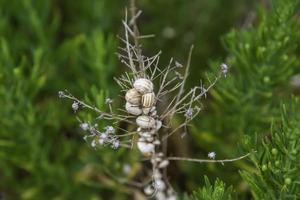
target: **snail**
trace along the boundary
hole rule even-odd
[[[140,135],[140,136],[144,138],[150,138],[154,136],[150,133],[152,132],[142,132],[138,134]]]
[[[137,106],[132,104],[128,102],[126,102],[125,108],[127,112],[133,115],[141,115],[142,113],[142,109]]]
[[[140,78],[136,80],[133,85],[136,90],[142,94],[151,93],[153,90],[153,83],[149,80],[144,78]]]
[[[128,90],[125,96],[126,101],[132,104],[136,105],[140,105],[141,103],[142,96],[137,90],[133,88],[133,89]]]
[[[149,116],[143,115],[141,116],[139,116],[136,120],[137,125],[143,129],[148,129],[155,128],[156,123],[155,119]]]
[[[155,127],[157,131],[162,127],[162,122],[160,120],[156,120],[156,127]]]
[[[151,93],[144,94],[142,97],[142,106],[146,108],[152,108],[150,107],[154,104],[155,100],[155,95],[152,91]],[[151,109],[148,111],[150,112]]]
[[[158,166],[160,168],[164,168],[168,166],[169,165],[169,161],[168,160],[164,160],[160,162]]]
[[[149,143],[142,141],[138,141],[137,144],[137,146],[141,153],[147,156],[150,156],[154,151],[155,146],[151,143]]]

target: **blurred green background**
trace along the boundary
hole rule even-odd
[[[204,174],[213,183],[217,177],[227,185],[233,185],[232,195],[239,199],[298,199],[300,191],[298,144],[299,125],[294,124],[288,129],[291,134],[266,142],[261,140],[266,137],[272,138],[276,126],[282,134],[286,118],[282,117],[283,113],[294,112],[288,122],[299,119],[296,111],[300,106],[298,102],[299,77],[294,77],[300,72],[299,57],[300,32],[299,25],[299,2],[283,0],[272,1],[226,0],[197,0],[193,1],[175,0],[139,0],[136,5],[144,12],[138,22],[142,34],[156,34],[155,38],[143,41],[144,54],[151,55],[162,49],[161,67],[172,57],[184,64],[190,45],[195,44],[192,60],[191,75],[187,85],[192,86],[206,77],[205,73],[214,73],[222,62],[230,63],[231,72],[227,78],[221,80],[203,103],[204,110],[191,126],[188,135],[182,139],[179,134],[170,138],[169,155],[206,158],[209,151],[216,151],[218,159],[235,157],[255,149],[259,152],[251,158],[225,165],[215,164],[172,163],[169,169],[170,180],[179,194],[189,194],[196,189],[204,187]],[[116,35],[122,35],[121,21],[124,16],[125,7],[130,4],[126,1],[98,0],[72,1],[65,0],[0,0],[0,199],[53,199],[57,200],[70,199],[140,199],[140,192],[124,184],[117,183],[114,178],[118,177],[131,179],[139,176],[141,165],[138,161],[140,155],[135,151],[103,149],[95,151],[82,139],[83,135],[75,118],[69,102],[60,100],[57,95],[59,90],[68,89],[76,96],[102,107],[105,97],[119,98],[119,88],[113,81],[113,77],[118,76],[127,69],[118,61],[116,54],[120,42]],[[280,159],[270,153],[274,148],[279,151]],[[123,171],[129,165],[132,171],[128,174]],[[121,101],[115,101],[116,105],[122,106]],[[279,161],[276,169],[271,168]],[[285,107],[283,112],[283,105],[294,105]],[[270,173],[264,174],[267,169]]]

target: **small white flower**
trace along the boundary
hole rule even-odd
[[[58,94],[59,98],[64,98],[65,96],[65,95],[63,91],[59,91]]]
[[[108,134],[114,134],[115,133],[115,129],[111,126],[106,126],[105,128],[105,132]]]
[[[105,133],[102,133],[100,136],[101,139],[106,140],[108,137],[109,136]]]
[[[74,101],[72,105],[72,108],[75,113],[78,109],[79,107],[79,106],[78,102]]]
[[[221,73],[226,77],[227,74],[229,70],[229,68],[227,64],[224,63],[220,65],[221,69]]]
[[[81,123],[80,126],[81,129],[85,131],[89,129],[89,124],[87,123]]]
[[[100,145],[103,145],[105,142],[105,140],[101,138],[98,140],[98,141]]]
[[[189,108],[185,113],[185,117],[189,119],[191,119],[193,117],[194,109],[193,108]]]
[[[105,104],[112,104],[113,100],[109,98],[106,98],[105,100]]]
[[[91,146],[94,147],[96,146],[96,141],[94,139],[91,143]]]
[[[112,148],[114,149],[118,149],[120,145],[120,141],[118,140],[114,140],[112,144]]]
[[[209,152],[208,154],[208,158],[213,159],[215,159],[216,155],[216,153],[214,152]]]

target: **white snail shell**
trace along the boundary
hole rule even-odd
[[[156,179],[155,181],[156,189],[160,191],[162,191],[166,189],[166,184],[164,183],[165,182],[160,179]]]
[[[158,131],[162,126],[162,122],[160,120],[156,120],[156,130]]]
[[[148,129],[155,128],[156,123],[155,119],[149,116],[143,115],[141,116],[139,116],[136,120],[137,125],[142,128],[144,129]]]
[[[143,107],[148,108],[149,108],[154,104],[155,99],[155,95],[152,91],[151,93],[144,94],[142,97],[142,103]],[[150,108],[149,110],[150,113]]]
[[[136,105],[134,105],[128,102],[126,102],[125,108],[127,112],[133,115],[141,115],[142,113],[142,109],[140,108]]]
[[[145,186],[144,192],[145,194],[150,196],[151,195],[155,192],[154,188],[150,185],[149,184],[146,188]]]
[[[137,141],[137,146],[141,153],[145,155],[151,155],[154,151],[155,146],[151,143],[148,143],[140,141],[138,143]]]
[[[125,96],[126,101],[132,104],[136,105],[140,105],[141,103],[142,96],[137,90],[133,88],[133,89],[128,90]]]
[[[159,145],[162,143],[158,140],[155,140],[153,143],[153,144],[158,146]]]
[[[160,163],[158,166],[160,168],[164,168],[168,166],[169,165],[169,161],[168,160],[164,160],[161,162]]]
[[[155,180],[160,179],[162,178],[162,174],[158,171],[160,170],[155,170],[153,173],[153,177]]]
[[[135,89],[139,92],[143,94],[150,93],[153,91],[153,84],[150,80],[143,78],[139,78],[141,79],[137,79],[134,83],[133,85]]]
[[[140,135],[140,136],[146,139],[146,138],[150,138],[153,137],[151,133],[149,132],[142,132],[138,134]]]
[[[148,137],[150,138],[146,138],[146,141],[152,143],[154,139],[153,137]]]

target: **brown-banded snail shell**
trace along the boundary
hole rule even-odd
[[[141,103],[142,96],[137,90],[133,88],[133,89],[128,90],[125,96],[126,101],[132,104],[136,105],[140,105]]]
[[[150,80],[143,78],[139,78],[141,79],[137,79],[134,83],[133,85],[135,89],[139,92],[143,94],[150,93],[153,91],[153,84]]]
[[[137,125],[142,128],[144,129],[148,129],[155,128],[156,123],[155,119],[149,116],[143,115],[141,116],[139,116],[136,120]]]
[[[132,103],[126,102],[125,107],[126,111],[131,114],[134,115],[140,115],[142,114],[142,110],[143,109],[139,108],[139,106],[131,104]]]
[[[151,93],[144,94],[142,97],[142,103],[143,107],[148,108],[149,108],[154,104],[155,100],[155,95],[152,91]]]

